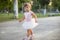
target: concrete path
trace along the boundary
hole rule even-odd
[[[60,16],[56,17],[52,17],[44,18],[38,18],[38,21],[39,25],[33,29],[34,33],[34,40],[60,40]],[[12,21],[4,22],[0,23],[0,40],[21,40],[26,36],[25,33],[26,35],[26,30],[23,29],[22,24],[23,23],[19,23],[18,20],[16,20]]]

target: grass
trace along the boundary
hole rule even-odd
[[[0,14],[0,22],[8,21],[13,20],[13,14],[8,14],[10,15],[6,14]]]
[[[9,16],[7,13],[4,13],[0,14],[0,22],[9,21],[14,20],[14,14],[13,13],[9,13]],[[37,17],[39,18],[43,17],[48,17],[48,14],[47,14],[44,16],[44,15],[40,13],[36,13]],[[19,13],[19,18],[22,18],[23,14],[21,13]],[[54,16],[60,16],[60,14],[55,14],[57,15],[51,15]]]
[[[14,18],[14,14],[13,13],[9,13],[9,15],[6,13],[1,13],[0,16],[0,22],[8,21],[15,20]],[[19,18],[22,18],[23,14],[21,12],[19,15]]]

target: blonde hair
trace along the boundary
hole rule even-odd
[[[27,6],[31,8],[31,4],[29,3],[25,3],[24,6],[25,8]]]

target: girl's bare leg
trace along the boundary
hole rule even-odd
[[[27,32],[27,36],[33,35],[33,33],[31,29],[28,29]]]
[[[31,29],[28,29],[27,32],[27,37],[31,40],[32,40],[33,33]]]

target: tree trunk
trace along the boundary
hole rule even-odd
[[[17,20],[18,16],[18,0],[14,0],[14,15],[15,13],[14,18],[16,18]]]

